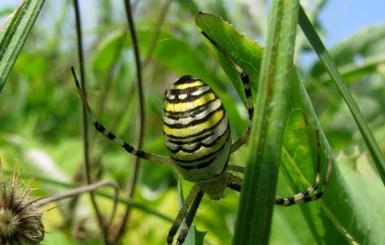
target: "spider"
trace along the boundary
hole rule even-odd
[[[250,124],[240,138],[232,144],[229,122],[225,109],[219,97],[205,82],[198,78],[188,75],[183,76],[178,79],[165,91],[163,105],[163,127],[164,141],[170,157],[158,155],[138,149],[127,143],[105,127],[98,121],[85,98],[73,67],[72,72],[77,89],[83,103],[97,130],[112,141],[122,147],[129,153],[141,158],[154,162],[174,165],[182,178],[195,184],[186,198],[169,231],[167,238],[167,244],[172,244],[175,235],[180,231],[176,244],[183,244],[203,196],[205,192],[211,199],[216,200],[223,198],[227,188],[240,192],[242,185],[242,178],[233,173],[244,173],[244,167],[236,165],[229,164],[229,156],[238,149],[248,140],[251,128]],[[328,167],[324,180],[322,189],[320,189],[320,145],[319,134],[317,130],[317,170],[315,183],[304,191],[287,198],[276,196],[275,204],[285,206],[312,201],[322,197],[331,171],[331,156],[329,160]],[[230,62],[236,70],[243,84],[245,94],[247,101],[246,105],[250,121],[252,120],[254,111],[249,80],[249,76],[226,53],[221,46],[202,31],[203,36],[209,40]]]

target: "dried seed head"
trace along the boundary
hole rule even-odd
[[[0,163],[0,239],[0,244],[9,245],[15,245],[22,244],[35,245],[40,244],[44,237],[44,227],[41,219],[42,211],[31,201],[29,196],[30,192],[30,186],[33,181],[33,179],[27,187],[21,187],[15,170],[12,180],[5,177],[2,170],[1,161]]]

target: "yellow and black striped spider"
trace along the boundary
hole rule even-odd
[[[171,244],[184,219],[184,224],[177,239],[177,244],[183,244],[204,193],[214,200],[224,198],[225,190],[229,188],[239,192],[242,186],[242,178],[233,174],[245,172],[243,167],[229,164],[229,158],[231,154],[242,146],[249,139],[250,125],[238,140],[232,143],[229,123],[225,108],[216,93],[204,81],[189,75],[183,76],[175,81],[165,92],[163,106],[163,127],[164,141],[170,157],[158,155],[137,149],[123,140],[107,129],[97,120],[86,100],[73,69],[72,70],[77,88],[84,105],[90,116],[96,129],[108,138],[122,147],[131,154],[150,161],[174,165],[183,179],[195,183],[192,189],[185,200],[168,234],[167,244]],[[315,184],[304,191],[287,198],[277,196],[274,204],[289,206],[298,203],[312,201],[321,197],[329,177],[330,171],[331,159],[329,159],[329,165],[322,188],[320,188],[320,141],[317,131],[317,172]],[[227,58],[238,72],[244,87],[244,91],[247,99],[247,106],[250,122],[254,112],[248,75],[229,57],[219,45],[206,34],[201,33]]]

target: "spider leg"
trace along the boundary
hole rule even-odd
[[[240,74],[242,82],[244,86],[244,90],[247,100],[247,107],[249,115],[249,121],[251,122],[253,117],[254,109],[252,99],[251,89],[250,87],[249,76],[237,65],[226,55],[224,56],[231,60],[231,62],[238,72]],[[236,140],[232,145],[231,149],[231,153],[232,153],[240,148],[249,138],[251,130],[251,123],[244,132],[241,137]]]
[[[249,116],[250,123],[253,117],[254,111],[252,96],[249,78],[248,74],[237,64],[234,61],[218,43],[210,37],[205,32],[201,31],[202,35],[213,45],[219,50],[222,54],[232,65],[235,68],[239,75],[243,84],[245,95],[247,100],[247,104],[246,104]],[[231,149],[231,153],[232,153],[238,149],[248,140],[250,133],[251,129],[251,125],[250,124],[240,138],[233,143]]]
[[[320,185],[320,174],[321,173],[317,172],[316,181],[313,185],[309,187],[304,191],[287,198],[284,198],[278,195],[275,199],[275,204],[285,206],[290,206],[294,204],[308,202],[313,201],[322,197],[329,179],[331,171],[332,163],[332,157],[330,152],[329,156],[329,159],[328,168],[322,184],[322,189],[319,189]]]
[[[230,164],[227,166],[227,170],[236,172],[240,173],[244,173],[245,167],[243,166]]]
[[[227,186],[228,187],[233,190],[239,192],[241,191],[242,182],[243,182],[242,178],[237,176],[235,176],[229,173],[229,177],[228,181]]]
[[[181,245],[184,243],[185,239],[186,238],[189,231],[194,218],[197,211],[200,203],[203,197],[204,193],[203,191],[199,191],[195,197],[195,198],[191,206],[185,219],[185,223],[177,239],[177,245]]]
[[[329,159],[328,168],[322,184],[322,190],[319,189],[320,185],[320,172],[317,172],[316,181],[313,185],[309,187],[304,191],[287,198],[282,197],[277,195],[275,199],[275,204],[285,206],[290,206],[294,204],[313,201],[322,197],[328,182],[330,176],[332,164],[332,154],[330,151],[329,155]],[[231,189],[240,192],[242,185],[242,178],[238,177],[239,176],[230,175],[229,180],[227,186]],[[230,170],[238,172],[242,172],[237,170],[243,170],[243,167],[239,166],[236,170],[229,167],[229,171]],[[230,166],[235,166],[234,164]]]
[[[320,181],[321,177],[320,176],[321,154],[321,147],[319,133],[317,129],[316,133],[317,147],[317,167],[316,180],[314,184],[305,190],[290,197],[286,198],[279,196],[275,197],[275,204],[284,206],[288,206],[299,203],[309,202],[318,199],[322,197],[324,192],[330,176],[333,158],[331,150],[329,151],[328,160],[328,167],[322,185],[322,189],[319,189],[320,185]]]
[[[280,196],[276,196],[275,200],[275,204],[284,206],[288,206],[299,203],[308,202],[318,199],[322,197],[330,177],[332,165],[333,158],[332,151],[329,151],[328,160],[328,165],[324,179],[322,185],[322,189],[319,189],[321,185],[320,181],[321,177],[320,176],[321,154],[321,146],[319,136],[319,132],[317,129],[316,133],[317,147],[317,167],[316,180],[314,184],[303,191],[290,197],[285,198]],[[240,192],[242,185],[242,177],[235,176],[229,173],[229,180],[227,186],[231,189]],[[233,165],[229,164],[227,168],[228,171],[232,171],[242,173],[244,173],[244,166]]]
[[[239,149],[249,138],[251,130],[251,125],[249,125],[240,138],[239,138],[232,144],[231,149],[231,153],[232,153]]]
[[[194,201],[198,198],[199,199],[198,204],[199,206],[199,203],[202,197],[199,198],[200,195],[203,196],[203,192],[199,190],[199,189],[198,185],[194,185],[192,189],[185,200],[181,208],[178,213],[177,217],[175,218],[174,222],[169,231],[167,239],[167,244],[172,244],[173,240],[173,238],[177,232],[180,226],[183,221],[183,218],[187,216],[185,215],[190,212],[192,207],[196,201]],[[196,209],[194,213],[193,215],[195,215],[196,211]],[[187,223],[187,218],[186,221]],[[179,239],[180,235],[178,238]]]
[[[89,105],[86,99],[83,91],[80,85],[74,69],[72,66],[71,69],[75,84],[84,106],[93,122],[94,126],[100,133],[104,135],[112,141],[124,148],[127,152],[139,157],[150,161],[163,163],[166,164],[172,164],[171,159],[168,157],[154,154],[137,149],[136,149],[131,145],[127,143],[123,140],[107,129],[100,123],[99,123]]]

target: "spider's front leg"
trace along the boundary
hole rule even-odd
[[[183,226],[177,239],[177,245],[182,245],[185,240],[190,229],[193,220],[204,194],[204,192],[199,189],[198,185],[194,185],[192,189],[187,197],[178,213],[177,217],[176,217],[172,226],[169,231],[167,239],[167,245],[172,245],[173,239],[182,223],[185,217],[185,222]]]
[[[253,100],[252,95],[249,75],[236,63],[224,49],[222,46],[221,46],[206,33],[202,30],[201,33],[217,50],[221,52],[226,59],[230,62],[235,70],[236,70],[243,85],[245,96],[247,101],[246,105],[247,111],[248,109],[249,120],[251,123],[254,113]],[[231,153],[232,153],[237,150],[248,140],[251,130],[251,124],[249,124],[249,125],[245,131],[241,136],[241,137],[234,142],[231,147]]]
[[[116,136],[113,132],[109,130],[100,123],[95,116],[90,106],[87,101],[83,90],[80,85],[79,81],[76,75],[75,70],[72,66],[71,70],[75,84],[84,107],[93,122],[95,129],[103,135],[112,141],[120,146],[129,153],[149,161],[162,163],[167,164],[171,164],[172,162],[170,158],[165,156],[158,155],[138,149],[137,149],[122,139]]]

